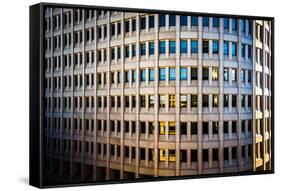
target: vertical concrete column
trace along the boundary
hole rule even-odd
[[[256,39],[254,34],[256,33],[255,24],[256,26],[256,22],[254,19],[252,22],[252,32],[253,30],[252,39],[253,44],[252,47],[252,58],[251,63],[253,67],[252,74],[252,88],[253,93],[252,100],[252,111],[253,115],[252,122],[252,136],[253,138],[252,145],[253,153],[252,151],[253,169],[255,172],[256,168],[256,131],[256,94],[256,56],[256,50],[255,52],[256,46]]]
[[[155,58],[154,62],[155,62],[154,68],[155,74],[154,73],[155,77],[154,96],[155,101],[154,110],[154,143],[153,141],[154,149],[154,168],[153,172],[155,178],[156,177],[158,176],[158,165],[159,157],[158,146],[158,142],[159,134],[158,136],[159,130],[159,124],[158,122],[159,118],[158,114],[159,100],[158,92],[159,93],[159,71],[158,65],[159,67],[159,29],[158,25],[159,15],[157,14],[155,14],[155,30],[154,35],[155,53],[154,51]]]
[[[198,113],[197,117],[198,125],[198,146],[197,144],[198,152],[198,158],[197,156],[198,162],[197,161],[198,166],[198,174],[202,174],[203,170],[202,155],[203,144],[202,127],[202,122],[203,118],[202,111],[202,87],[203,83],[202,78],[202,65],[203,61],[202,48],[199,48],[198,53],[198,57],[197,61],[198,63],[198,86],[197,84],[198,92]],[[202,47],[202,36],[203,38],[202,29],[202,17],[198,17],[198,47]]]
[[[224,73],[224,65],[223,60],[224,56],[223,51],[223,38],[224,34],[223,23],[223,19],[219,19],[219,109],[218,107],[219,113],[219,129],[218,133],[219,145],[218,151],[219,157],[218,155],[219,163],[219,172],[222,173],[223,173],[224,165],[224,157],[223,159],[224,153],[223,155],[224,149],[224,134],[223,130],[224,112],[224,90],[224,81],[223,77]]]
[[[140,116],[140,109],[139,100],[140,90],[139,75],[140,69],[139,71],[140,65],[140,61],[139,52],[141,51],[136,51],[136,77],[136,101],[136,125],[136,135],[135,142],[136,140],[135,146],[136,144],[135,153],[136,158],[135,163],[135,178],[139,178],[140,157]],[[136,27],[136,50],[139,50],[140,34],[140,27]],[[136,26],[141,26],[139,25],[140,21],[140,16],[138,13],[136,16]],[[147,129],[146,128],[146,133],[148,133]],[[147,128],[147,123],[146,126]],[[132,54],[132,51],[131,52]]]
[[[110,14],[107,14],[107,22],[106,24],[107,34],[106,49],[105,49],[107,52],[106,57],[107,55],[107,68],[106,75],[107,73],[106,83],[107,87],[106,94],[107,94],[106,98],[107,102],[106,115],[107,126],[106,139],[106,145],[107,149],[106,158],[106,174],[109,174],[110,172],[110,148],[111,150],[110,143],[110,136],[111,130],[110,117],[111,102],[110,101],[111,77],[110,73],[111,75],[110,69],[111,71],[110,58],[111,54],[110,53],[110,21],[111,19]]]
[[[180,16],[177,15],[176,18],[176,101],[176,141],[175,145],[176,163],[176,176],[180,176],[180,133],[181,135],[180,128],[180,86]]]
[[[120,119],[121,123],[120,134],[120,179],[123,179],[124,177],[124,138],[124,111],[125,113],[124,106],[124,90],[125,86],[124,75],[124,61],[125,63],[124,54],[124,40],[125,36],[124,29],[124,14],[125,13],[121,12],[121,72],[120,70],[121,74],[121,106],[120,115],[121,113]],[[138,49],[137,50],[138,52]]]
[[[97,90],[98,86],[97,84],[98,80],[97,75],[97,64],[98,60],[97,55],[98,55],[97,48],[97,11],[93,11],[94,16],[93,20],[94,24],[94,41],[93,48],[94,56],[93,63],[94,61],[93,67],[94,65],[93,70],[95,75],[93,76],[94,78],[94,86],[93,93],[94,103],[93,116],[94,120],[93,121],[94,125],[93,134],[93,181],[96,181],[97,179],[97,135],[98,131],[97,122],[97,103],[98,105]]]

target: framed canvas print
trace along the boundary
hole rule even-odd
[[[80,185],[116,183],[228,176],[274,173],[274,18],[259,16],[235,15],[139,9],[45,3],[30,6],[30,184],[39,188]]]

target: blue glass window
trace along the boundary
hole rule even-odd
[[[229,19],[228,18],[224,18],[224,29],[229,29]]]
[[[149,81],[154,81],[154,69],[149,69]]]
[[[187,16],[180,16],[180,26],[187,26]]]
[[[169,71],[169,79],[170,81],[174,81],[176,79],[176,75],[175,68],[170,68]]]
[[[213,27],[219,27],[219,18],[217,17],[213,17]]]
[[[191,53],[198,53],[198,40],[191,40]]]
[[[237,20],[234,18],[232,18],[232,30],[237,30]]]
[[[232,56],[237,56],[237,43],[232,42]]]
[[[169,26],[175,26],[176,22],[176,16],[174,15],[169,15]]]
[[[229,53],[229,45],[228,41],[224,41],[224,55],[228,55]]]
[[[164,17],[167,15],[163,14],[160,14],[159,17],[159,27],[164,27],[165,25],[166,18]]]
[[[187,53],[187,40],[181,40],[180,43],[180,53]]]
[[[154,42],[149,42],[149,55],[154,55]]]
[[[242,19],[241,22],[241,31],[244,32],[245,32],[245,20]]]
[[[141,81],[146,81],[146,70],[144,69],[142,70],[141,71]]]
[[[218,40],[213,40],[212,51],[213,54],[218,54],[219,51],[218,46]]]
[[[175,41],[169,41],[169,48],[170,54],[174,54],[176,50],[176,46]]]
[[[165,68],[159,68],[159,80],[161,81],[165,81],[166,77]]]
[[[149,18],[149,28],[154,28],[154,15],[150,15]]]
[[[209,25],[209,17],[203,17],[203,25],[204,27],[208,27]]]
[[[145,55],[146,51],[146,45],[147,44],[143,43],[141,45],[141,55]]]
[[[159,54],[165,54],[166,50],[166,44],[165,43],[167,42],[163,41],[160,41],[159,44]]]
[[[191,26],[198,26],[198,17],[196,16],[191,16]]]
[[[181,67],[180,70],[180,80],[187,80],[187,68],[185,68]]]
[[[241,50],[242,48],[241,53],[243,58],[245,58],[246,44],[242,44]]]

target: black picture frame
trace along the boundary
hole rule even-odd
[[[274,70],[275,66],[274,61],[274,18],[272,17],[241,15],[222,14],[210,13],[202,13],[179,11],[172,11],[148,9],[125,8],[115,7],[110,7],[87,5],[64,4],[50,3],[41,3],[30,6],[29,12],[30,24],[29,28],[30,28],[29,40],[30,45],[29,52],[30,63],[29,70],[30,74],[29,79],[30,90],[29,91],[29,153],[29,184],[39,188],[47,188],[73,186],[94,185],[105,184],[126,183],[139,182],[176,180],[187,179],[217,177],[239,176],[250,175],[270,174],[274,173],[275,166],[274,163],[274,124],[275,110],[274,101],[275,97],[274,82]],[[152,13],[175,14],[179,15],[200,16],[220,17],[229,18],[240,18],[271,21],[271,100],[271,169],[263,171],[252,171],[217,174],[194,175],[167,177],[161,177],[144,179],[122,180],[106,181],[60,184],[45,184],[43,171],[44,167],[43,152],[44,143],[43,134],[43,126],[44,122],[43,118],[44,114],[44,73],[44,38],[45,34],[44,27],[44,11],[46,7],[69,8],[91,9],[115,11],[133,12]]]

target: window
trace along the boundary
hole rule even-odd
[[[197,122],[191,122],[191,135],[197,135]]]
[[[191,150],[191,162],[197,162],[197,157],[198,153],[197,155],[197,150]]]
[[[205,67],[203,67],[202,81],[203,80],[209,80],[209,68]]]
[[[218,161],[218,149],[213,149],[212,152],[213,152],[212,155],[212,160],[214,161]]]
[[[224,95],[224,107],[228,107],[229,97],[228,95]]]
[[[146,71],[147,70],[143,69],[141,71],[141,81],[146,81]]]
[[[237,56],[237,43],[232,42],[232,56]]]
[[[245,70],[242,69],[241,72],[241,82],[244,83],[245,83]]]
[[[149,55],[154,55],[154,42],[149,42]]]
[[[191,26],[198,26],[198,17],[196,16],[191,16]]]
[[[175,26],[176,24],[176,16],[174,15],[169,15],[169,26]]]
[[[219,103],[218,99],[218,95],[213,95],[213,105],[211,106],[216,107],[218,107],[218,101]]]
[[[207,122],[203,122],[202,125],[202,130],[203,134],[209,134],[209,123]]]
[[[180,107],[182,108],[186,108],[187,106],[187,96],[185,95],[180,95]]]
[[[125,107],[129,107],[129,96],[125,96]],[[126,127],[129,127],[127,124]]]
[[[197,105],[198,100],[197,99],[197,95],[191,95],[191,107],[197,107],[198,103]]]
[[[209,27],[209,17],[203,17],[203,27]]]
[[[224,29],[229,29],[229,19],[228,18],[224,18]]]
[[[252,79],[252,73],[249,69],[248,71],[248,83],[251,83]]]
[[[202,101],[203,107],[209,107],[209,95],[203,95],[202,97],[203,99],[203,103]]]
[[[136,55],[136,45],[134,43],[132,46],[132,57],[135,57]]]
[[[154,107],[154,95],[149,95],[149,107]]]
[[[159,80],[161,81],[165,81],[166,79],[166,75],[165,68],[159,68]]]
[[[212,80],[214,81],[218,81],[219,75],[219,71],[218,67],[213,67],[212,70]]]
[[[237,81],[236,78],[237,80],[236,69],[232,69],[232,82],[236,82]]]
[[[132,20],[132,31],[136,31],[136,19],[134,17]]]
[[[191,80],[197,80],[197,76],[198,76],[197,72],[197,68],[192,67],[191,70]]]
[[[224,41],[223,45],[224,47],[224,55],[228,55],[229,53],[229,45],[228,41]]]
[[[252,57],[252,48],[249,44],[248,46],[248,59],[251,59]]]
[[[228,81],[229,79],[229,77],[228,68],[224,68],[224,74],[223,72],[224,81]]]
[[[187,123],[183,122],[180,122],[180,134],[182,135],[186,135],[187,133]]]
[[[129,58],[130,54],[130,47],[129,46],[125,46],[125,57],[128,58]]]
[[[141,43],[141,56],[145,55],[146,53],[146,44],[145,43]]]
[[[219,26],[219,18],[217,17],[213,17],[213,27],[216,28]]]
[[[237,20],[234,18],[232,18],[232,30],[235,31],[237,30]]]
[[[152,28],[154,28],[154,15],[149,15],[149,26],[150,30]]]
[[[187,53],[187,40],[181,40],[180,43],[180,53]]]
[[[164,14],[160,14],[159,17],[159,27],[164,27],[165,25],[166,19],[166,15]]]
[[[245,95],[241,95],[241,107],[245,107],[244,108],[246,107],[245,100],[246,96]]]
[[[180,26],[187,26],[187,16],[180,16]]]
[[[129,71],[125,71],[125,80],[126,84],[128,81],[129,83],[130,75]]]
[[[121,22],[118,22],[117,25],[117,33],[118,35],[121,34]]]
[[[228,134],[228,121],[224,121],[223,124],[223,132],[224,134]]]
[[[174,95],[169,95],[169,107],[172,108],[176,106],[176,96]]]
[[[187,68],[185,68],[181,67],[180,70],[180,80],[187,80]]]
[[[219,50],[218,45],[218,40],[213,40],[212,49],[212,53],[214,54],[218,54]]]
[[[232,107],[236,107],[237,103],[236,105],[237,101],[237,96],[236,95],[232,95]]]
[[[219,125],[218,122],[212,122],[212,133],[214,134],[218,134]]]
[[[165,107],[166,105],[166,95],[160,95],[159,98],[159,107]]]
[[[135,70],[131,70],[132,78],[132,82],[136,82],[136,71]]]
[[[127,20],[125,22],[125,31],[126,33],[129,32],[130,26],[130,22],[131,21]]]
[[[198,53],[198,40],[191,40],[191,53]]]
[[[171,81],[175,81],[176,77],[176,75],[175,68],[170,68],[169,71],[169,80]]]
[[[141,95],[140,98],[140,105],[141,107],[145,107],[146,105],[145,101],[146,103],[146,97],[143,95]]]
[[[169,41],[169,52],[170,54],[174,54],[176,50],[176,45],[175,41]]]
[[[140,24],[140,29],[142,30],[146,28],[146,17],[141,17]]]
[[[242,42],[241,50],[241,54],[242,58],[245,58],[245,55],[246,51],[245,53],[246,49],[246,44],[243,44]]]
[[[203,40],[203,44],[202,51],[204,53],[209,53],[209,41],[207,40]]]
[[[245,24],[245,20],[241,19],[241,32],[245,32],[246,31]]]
[[[159,44],[159,54],[165,54],[166,50],[165,51],[166,47],[166,42],[164,41],[160,41]]]
[[[209,153],[208,155],[209,151],[208,149],[203,149],[203,160],[202,158],[203,162],[208,162],[209,160]]]
[[[154,69],[149,69],[149,81],[154,81]]]

